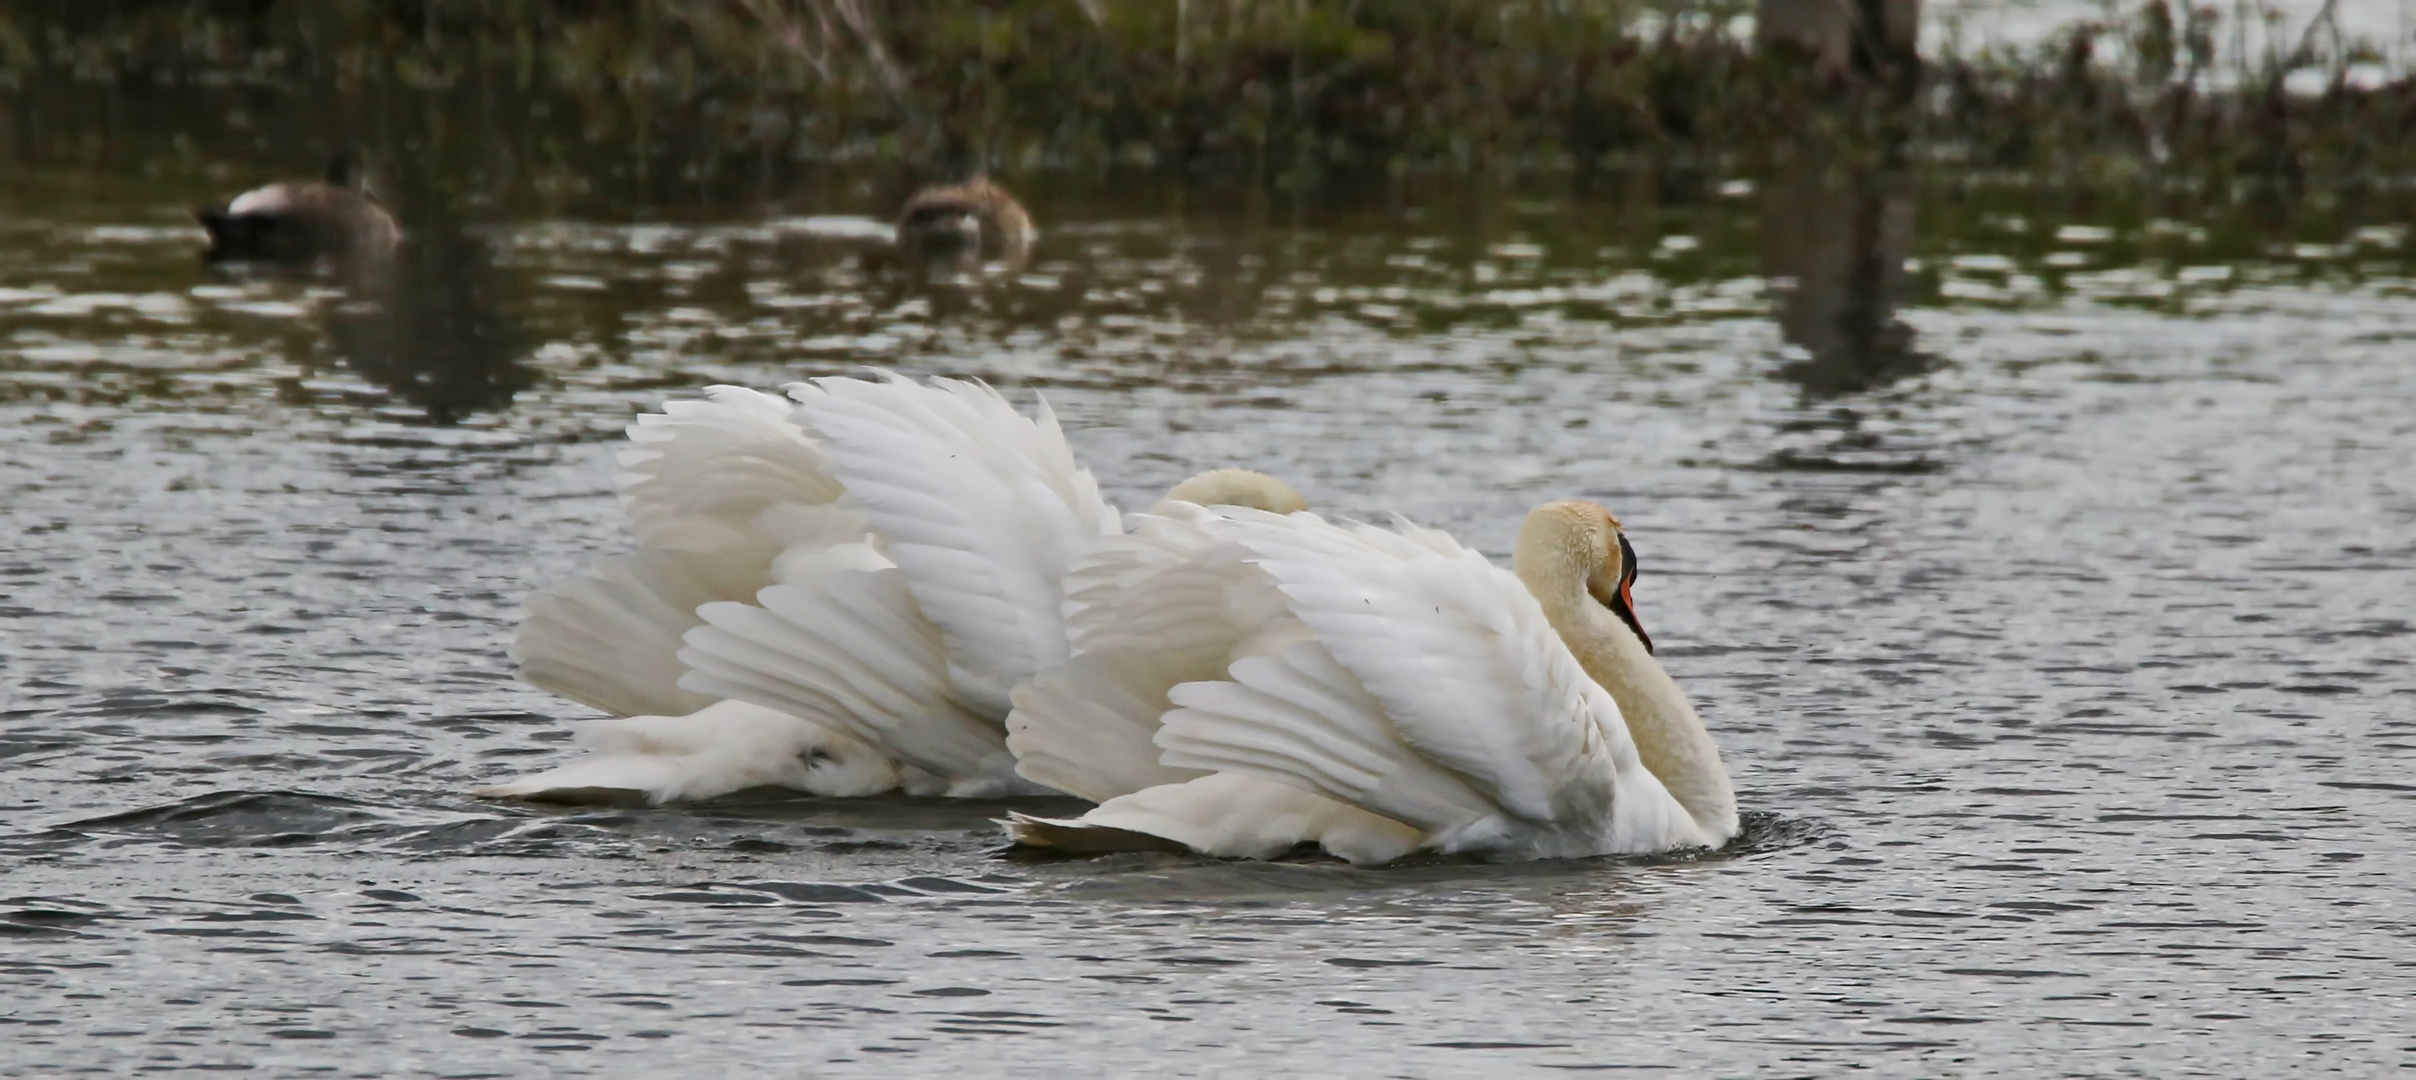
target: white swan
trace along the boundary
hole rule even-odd
[[[1126,541],[1105,546],[1068,579],[1077,630],[1095,624],[1100,648],[1042,673],[1018,693],[1011,738],[1029,777],[1105,801],[1080,819],[1059,821],[1014,815],[1007,830],[1020,843],[1081,849],[1121,848],[1138,833],[1218,855],[1267,856],[1309,839],[1356,863],[1380,863],[1417,849],[1525,858],[1647,852],[1724,844],[1739,828],[1730,782],[1717,750],[1685,696],[1653,658],[1627,594],[1636,563],[1617,520],[1593,503],[1556,502],[1531,512],[1517,542],[1514,577],[1441,533],[1404,525],[1397,531],[1240,511],[1147,521]]]
[[[914,793],[989,796],[1045,792],[1014,773],[1002,726],[1010,687],[1067,655],[1058,581],[1074,558],[1122,526],[1068,446],[1045,403],[1031,420],[979,382],[828,378],[787,388],[795,402],[725,386],[633,427],[621,488],[641,545],[637,554],[609,559],[535,599],[515,648],[525,679],[624,716],[587,723],[581,738],[596,756],[479,794],[536,798],[594,788],[641,790],[654,803],[772,784],[839,796],[902,788]],[[1299,509],[1299,495],[1268,477],[1226,469],[1188,479],[1172,495],[1281,509]]]

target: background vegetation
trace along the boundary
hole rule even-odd
[[[1296,187],[1333,177],[1424,172],[1592,175],[1641,163],[1719,171],[1922,163],[2049,177],[2214,186],[2390,183],[2416,173],[2416,83],[2369,65],[2379,52],[2310,32],[2302,49],[2223,59],[2218,16],[2157,1],[2065,30],[2040,49],[1932,56],[1918,69],[1841,74],[1753,44],[1738,0],[1668,5],[1642,0],[896,0],[158,0],[30,0],[0,10],[0,130],[16,157],[142,158],[146,168],[273,155],[288,171],[327,147],[365,144],[496,197],[571,203],[599,183],[659,204],[695,192],[784,183],[831,163],[872,163],[916,175],[1132,168]]]

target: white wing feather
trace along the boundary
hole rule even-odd
[[[1163,765],[1153,738],[1169,705],[1167,690],[1192,676],[1180,659],[1138,650],[1117,650],[1084,655],[1045,669],[1012,690],[1013,710],[1006,719],[1007,745],[1016,757],[1016,772],[1032,782],[1100,803],[1156,785],[1180,783],[1203,775],[1199,771]]]
[[[1380,703],[1404,741],[1424,757],[1462,777],[1510,815],[1535,823],[1577,826],[1606,819],[1613,796],[1609,740],[1627,740],[1615,703],[1583,670],[1521,581],[1439,533],[1423,532],[1405,553],[1402,538],[1375,528],[1305,527],[1249,529],[1240,536],[1290,599],[1293,612]]]
[[[683,632],[701,622],[694,610],[708,602],[746,599],[773,582],[776,561],[805,559],[833,544],[864,539],[862,515],[833,503],[845,494],[829,471],[830,459],[788,416],[792,408],[783,398],[738,387],[714,386],[703,400],[669,402],[662,413],[642,415],[627,429],[631,446],[619,452],[616,485],[640,547],[635,554],[609,556],[531,597],[511,651],[527,682],[620,716],[686,714],[713,701],[676,685],[685,668],[676,659]]]
[[[1004,794],[1029,789],[1014,774],[1000,725],[963,706],[952,689],[944,648],[931,624],[917,615],[901,570],[836,570],[761,591],[754,604],[708,603],[698,612],[706,624],[690,631],[679,657],[691,670],[681,685],[694,691],[751,702],[797,715],[865,741],[908,764],[951,780],[953,795]]]
[[[1153,786],[1188,781],[1201,773],[1162,764],[1153,737],[1169,704],[1168,691],[1181,682],[1220,678],[1237,645],[1266,620],[1282,616],[1284,599],[1267,576],[1245,562],[1249,551],[1219,538],[1226,514],[1253,515],[1241,509],[1211,511],[1185,503],[1162,504],[1163,515],[1131,515],[1131,533],[1097,540],[1064,576],[1066,622],[1076,656],[1062,664],[1046,667],[1013,690],[1008,743],[1018,758],[1018,772],[1035,782],[1100,802]]]
[[[676,658],[683,632],[697,624],[696,606],[726,597],[713,581],[697,579],[693,561],[648,552],[602,557],[579,573],[530,597],[510,651],[523,681],[618,716],[686,714],[714,701],[677,685],[685,669]]]
[[[892,374],[880,382],[835,378],[790,386],[798,422],[817,435],[834,460],[834,471],[887,545],[887,553],[904,573],[907,589],[946,642],[950,681],[965,704],[993,716],[1006,715],[1012,686],[1069,655],[1061,603],[1064,572],[1094,539],[1120,532],[1115,511],[1100,496],[1094,478],[1078,464],[1044,401],[1035,419],[1021,416],[993,389],[975,382],[934,378],[927,387]]]
[[[1169,697],[1180,707],[1166,714],[1157,737],[1166,765],[1235,772],[1295,786],[1437,834],[1453,834],[1498,813],[1489,801],[1460,778],[1420,756],[1400,738],[1382,704],[1316,640],[1295,641],[1274,654],[1236,660],[1227,680],[1195,682],[1176,687]]]
[[[1438,532],[1335,525],[1300,513],[1276,523],[1243,523],[1232,534],[1280,589],[1306,637],[1233,663],[1228,679],[1177,686],[1158,738],[1167,765],[1231,771],[1289,783],[1428,830],[1433,848],[1541,856],[1656,850],[1692,833],[1683,810],[1641,763],[1614,701],[1584,671],[1520,581]]]
[[[631,445],[617,454],[616,487],[641,547],[694,552],[723,561],[744,553],[747,566],[760,568],[782,544],[759,527],[763,511],[783,506],[828,504],[839,500],[845,491],[831,472],[831,458],[788,416],[794,407],[778,396],[736,386],[712,386],[703,400],[667,402],[663,413],[642,415],[627,429]]]
[[[1285,611],[1285,601],[1268,577],[1248,564],[1253,553],[1228,538],[1232,521],[1281,522],[1281,516],[1238,507],[1205,508],[1186,503],[1163,503],[1157,513],[1129,515],[1130,533],[1092,542],[1087,552],[1063,576],[1064,612],[1073,653],[1127,648],[1179,659],[1211,678],[1239,642]]]

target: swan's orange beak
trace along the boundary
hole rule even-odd
[[[1599,587],[1589,581],[1589,591],[1631,629],[1651,655],[1655,651],[1652,639],[1642,626],[1634,610],[1631,588],[1639,572],[1635,553],[1624,532],[1615,532],[1620,553],[1621,569],[1616,585],[1605,594]]]

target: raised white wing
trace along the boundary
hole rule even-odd
[[[685,669],[675,657],[684,631],[700,623],[695,608],[708,602],[747,599],[774,581],[775,560],[804,558],[832,544],[862,541],[866,527],[859,513],[835,504],[844,491],[829,473],[830,460],[788,416],[793,406],[780,397],[738,387],[715,386],[701,400],[669,402],[663,413],[642,415],[628,428],[631,446],[619,452],[616,485],[640,547],[635,554],[609,556],[530,598],[511,652],[527,682],[621,716],[686,714],[713,701],[676,685]]]
[[[1449,837],[1500,814],[1491,801],[1461,778],[1416,753],[1395,728],[1384,706],[1303,627],[1293,641],[1233,662],[1225,679],[1181,684],[1168,695],[1177,708],[1165,714],[1156,738],[1166,765],[1243,774],[1300,788],[1417,827],[1421,832]]]
[[[1219,537],[1228,516],[1276,518],[1230,507],[1214,511],[1184,503],[1168,503],[1160,515],[1131,515],[1132,533],[1095,541],[1064,577],[1066,619],[1075,657],[1044,669],[1014,689],[1007,726],[1019,773],[1032,781],[1100,802],[1158,785],[1183,782],[1202,773],[1163,765],[1153,737],[1170,704],[1166,693],[1179,683],[1220,677],[1237,644],[1268,619],[1284,615],[1284,599],[1265,575],[1246,563],[1249,551]]]
[[[1120,531],[1116,513],[1100,496],[1093,476],[1078,465],[1045,401],[1034,419],[1019,415],[997,392],[977,382],[935,378],[926,386],[892,374],[877,382],[831,377],[788,388],[799,404],[795,416],[834,458],[834,469],[904,575],[905,587],[946,642],[949,680],[964,704],[993,717],[1006,715],[1012,686],[1069,656],[1061,606],[1063,574],[1093,541]]]
[[[641,552],[606,557],[529,598],[509,654],[526,682],[618,716],[686,714],[710,704],[715,699],[678,687],[686,668],[676,658],[684,632],[698,623],[697,606],[730,597],[714,581],[697,579],[692,560]]]
[[[712,386],[704,399],[667,402],[663,413],[642,415],[628,429],[631,446],[619,452],[616,485],[641,548],[691,553],[698,562],[709,561],[734,577],[741,571],[760,578],[785,539],[766,532],[764,514],[792,507],[829,505],[841,499],[845,490],[831,472],[831,458],[790,417],[793,406],[778,396],[736,386]]]
[[[1035,783],[1099,803],[1156,785],[1184,782],[1202,775],[1199,771],[1163,765],[1153,738],[1170,703],[1166,693],[1191,674],[1176,660],[1139,650],[1114,650],[1079,656],[1044,669],[1012,690],[1013,709],[1006,720],[1007,745],[1016,758],[1016,773]]]
[[[705,625],[689,631],[679,657],[691,669],[680,685],[698,692],[755,703],[825,725],[863,741],[901,761],[948,780],[951,795],[1019,794],[1027,788],[1015,775],[999,724],[962,705],[951,686],[944,644],[931,624],[918,614],[898,568],[875,569],[836,569],[760,591],[754,604],[714,603],[699,609]]]
[[[1256,530],[1241,538],[1290,599],[1292,610],[1384,707],[1404,739],[1427,758],[1463,777],[1512,815],[1534,822],[1572,824],[1601,818],[1610,803],[1609,741],[1628,741],[1615,702],[1588,676],[1518,577],[1429,529],[1407,539],[1373,527]]]
[[[1233,665],[1230,681],[1178,686],[1160,738],[1168,764],[1233,770],[1298,784],[1438,833],[1438,847],[1486,847],[1513,833],[1570,833],[1578,848],[1602,849],[1596,835],[1614,831],[1613,805],[1624,796],[1639,829],[1676,810],[1674,802],[1638,761],[1613,700],[1587,676],[1518,579],[1431,530],[1402,535],[1366,526],[1337,526],[1295,514],[1279,524],[1248,524],[1235,531],[1314,638]]]
[[[1207,508],[1185,503],[1163,503],[1159,513],[1129,515],[1130,533],[1093,542],[1063,577],[1064,609],[1071,648],[1076,654],[1116,649],[1142,650],[1206,672],[1205,678],[1229,659],[1233,648],[1267,621],[1285,613],[1285,599],[1266,576],[1248,564],[1253,553],[1230,539],[1232,522],[1279,523],[1281,516],[1238,507]]]

